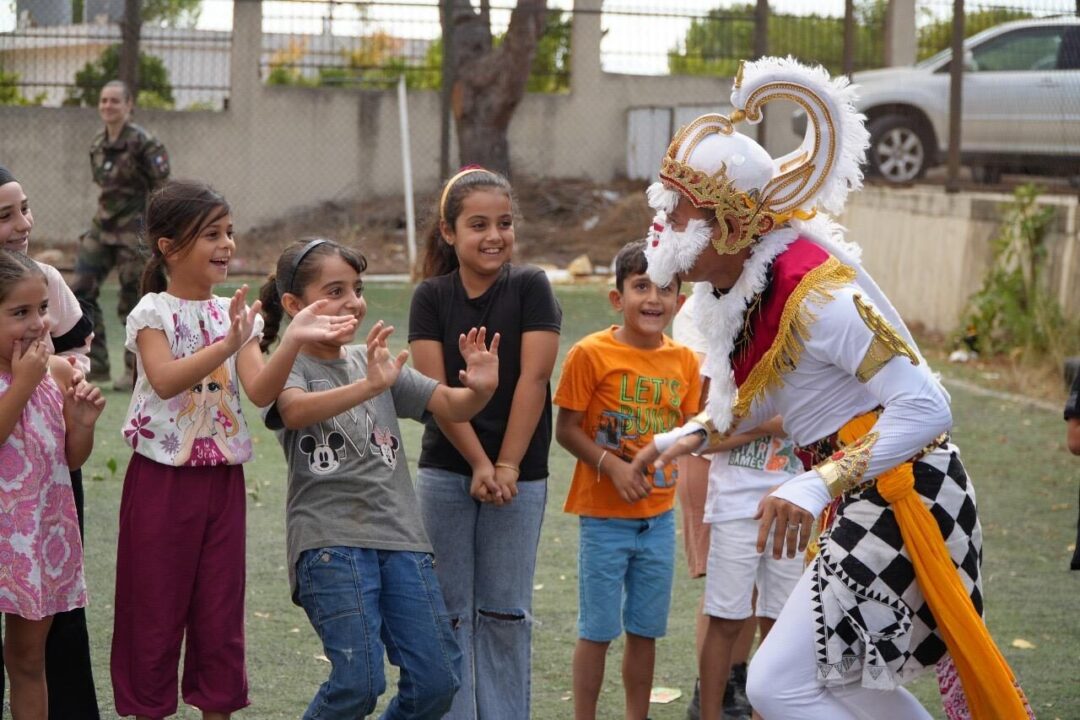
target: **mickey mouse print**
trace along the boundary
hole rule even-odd
[[[396,464],[396,452],[401,440],[391,434],[389,428],[375,429],[374,415],[365,402],[311,428],[299,438],[298,447],[307,459],[308,470],[315,475],[324,476],[337,472],[351,451],[358,461],[367,457],[372,443],[376,445],[377,451],[392,470]],[[332,389],[336,385],[328,379],[313,379],[306,382],[308,392],[319,392]]]

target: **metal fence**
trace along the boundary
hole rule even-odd
[[[844,71],[845,37],[844,2],[819,2],[807,13],[806,3],[774,2],[760,14],[753,1],[708,3],[694,2],[645,3],[632,0],[604,2],[604,24],[607,31],[602,48],[603,69],[612,72],[733,76],[740,60],[766,54],[790,55],[822,64],[837,73]],[[850,50],[854,69],[877,67],[883,63],[884,3],[877,0],[860,0],[854,4],[852,44]]]
[[[714,3],[607,0],[601,12],[605,34],[601,47],[601,68],[611,73],[733,76],[739,61],[765,53],[790,54],[824,64],[836,73],[844,70],[844,4],[826,3],[812,14],[793,12],[797,4],[780,3],[777,10],[766,13],[767,30],[760,42],[755,37],[758,19],[753,3]],[[281,85],[382,87],[404,74],[411,88],[434,89],[441,85],[441,34],[438,0],[405,0],[391,4],[350,0],[330,3],[278,2],[264,4],[263,76],[267,83]],[[574,16],[582,11],[567,1],[551,2],[545,35],[541,41],[529,90],[559,92],[569,89],[570,32]],[[859,0],[853,19],[852,69],[881,66],[883,59],[884,3],[879,0]],[[490,7],[495,40],[505,31],[513,3],[495,3]]]
[[[262,1],[258,18],[251,12],[256,0],[237,3],[244,33],[233,39],[233,0],[202,0],[198,17],[144,19],[139,42],[143,56],[141,107],[226,109],[231,96],[240,109],[245,92],[259,96],[261,113],[146,114],[141,121],[167,143],[177,173],[209,179],[231,192],[259,198],[288,198],[294,184],[310,187],[302,202],[348,201],[372,191],[377,179],[401,174],[395,99],[388,86],[403,76],[411,89],[440,89],[442,82],[441,29],[438,0]],[[655,171],[655,146],[662,152],[674,128],[702,112],[723,108],[727,84],[688,76],[732,77],[738,61],[765,52],[824,64],[834,73],[874,68],[885,64],[886,0],[855,0],[846,18],[844,0],[802,0],[771,0],[767,19],[758,14],[755,0],[606,0],[598,10],[573,10],[573,0],[549,0],[548,25],[535,59],[529,89],[534,93],[515,114],[513,129],[532,141],[511,147],[513,165],[524,174],[595,177],[624,175],[637,179]],[[71,0],[0,0],[0,104],[94,105],[95,87],[116,76],[121,33],[117,18],[70,17]],[[94,194],[84,153],[98,127],[95,114],[1,108],[0,159],[26,178],[41,206],[56,208],[40,217],[91,216]],[[996,88],[991,110],[1005,112],[999,123],[1011,141],[1038,126],[1015,120],[1038,92],[1058,103],[1041,135],[1079,148],[1080,90],[1079,82],[1052,92],[1033,82],[1017,93]],[[418,91],[408,97],[414,109],[412,157],[418,165],[418,190],[432,190],[440,153],[440,95]],[[1008,0],[1009,5],[967,0],[967,34],[1010,18],[1076,14],[1078,0]],[[919,57],[929,57],[950,42],[953,0],[914,0],[914,35]],[[506,30],[515,0],[491,0],[491,23],[496,42]],[[274,174],[255,168],[264,154],[296,172]],[[770,125],[769,142],[793,139],[786,119]],[[54,231],[40,220],[43,236],[74,238],[80,230],[66,225]],[[12,132],[15,119],[34,128],[33,144]],[[1075,158],[1062,155],[1058,174],[1080,174]],[[279,131],[280,126],[297,127],[302,119],[311,131],[302,139]],[[256,64],[263,84],[304,86],[304,91],[266,90],[256,81]],[[985,121],[981,127],[964,125],[965,142],[990,132]],[[45,17],[33,13],[51,2],[70,14]],[[584,93],[575,93],[574,58],[582,62]],[[230,67],[242,56],[244,68],[233,89]],[[584,43],[587,47],[570,47],[575,24]],[[85,0],[86,5],[124,5],[120,0]],[[603,106],[605,126],[598,129],[595,109]],[[362,90],[360,103],[339,88]],[[948,84],[943,81],[935,97],[947,98]],[[592,154],[603,134],[603,158]],[[640,75],[672,76],[672,80],[641,79]],[[597,49],[600,70],[619,77],[595,74]],[[928,140],[927,153],[933,154],[941,147]],[[261,22],[261,47],[253,41]],[[965,105],[965,118],[979,117]],[[385,182],[379,192],[397,192]],[[982,176],[993,181],[1001,169]],[[337,142],[340,152],[325,151]]]
[[[0,10],[0,105],[95,105],[101,84],[118,76],[122,37],[119,13],[124,3],[114,3],[102,7],[105,13],[93,14],[95,3],[84,3],[84,17],[74,18],[66,0],[17,0],[13,12]],[[148,18],[140,28],[140,106],[165,109],[222,109],[229,90],[231,0],[204,0],[202,12],[210,21],[202,23],[199,13],[163,19]]]
[[[1080,14],[1080,0],[1017,0],[1007,1],[981,0],[965,0],[965,36],[969,37],[999,24],[1014,20],[1068,16]],[[917,0],[916,12],[918,60],[926,59],[950,47],[952,31],[954,4],[953,0]]]
[[[740,60],[762,54],[792,55],[827,66],[833,73],[883,66],[886,0],[857,0],[845,43],[844,1],[826,0],[807,13],[804,3],[774,0],[765,16],[755,14],[755,2],[609,0],[603,4],[601,63],[607,73],[732,76]],[[263,48],[261,72],[267,84],[383,88],[405,75],[410,88],[433,89],[440,87],[442,50],[438,0],[312,2],[305,0],[263,2]],[[93,87],[115,74],[121,39],[120,18],[105,14],[73,19],[68,11],[44,12],[70,6],[69,0],[16,0],[13,11],[0,9],[0,104],[83,104],[96,98]],[[141,28],[142,75],[151,80],[140,105],[182,110],[224,107],[229,89],[231,0],[204,0],[196,15],[147,19]],[[571,0],[553,1],[530,86],[531,91],[559,92],[569,89],[570,30],[575,12]],[[1010,2],[967,1],[966,24],[968,35],[1008,20],[1076,13],[1078,0],[1014,0]],[[918,59],[924,59],[948,47],[951,35],[953,0],[917,0]],[[504,0],[490,8],[496,38],[504,32],[514,3]]]

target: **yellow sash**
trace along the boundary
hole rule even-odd
[[[878,476],[877,488],[882,497],[891,505],[914,569],[916,579],[931,611],[959,674],[973,720],[1018,720],[1029,718],[1027,701],[1012,672],[987,630],[956,570],[935,519],[914,489],[913,462],[907,462]],[[856,441],[871,430],[877,419],[877,413],[869,413],[848,422],[838,433],[840,443],[846,446]]]

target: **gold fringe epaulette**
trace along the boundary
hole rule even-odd
[[[768,389],[782,385],[782,376],[796,367],[799,361],[805,340],[809,337],[809,327],[815,318],[808,302],[823,305],[832,299],[835,290],[855,280],[856,274],[855,269],[830,256],[826,261],[806,274],[786,300],[776,335],[769,349],[756,364],[738,390],[738,400],[734,408],[735,416],[743,416],[748,413],[753,400]]]

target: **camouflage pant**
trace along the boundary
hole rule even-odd
[[[107,350],[104,317],[98,300],[101,284],[115,267],[120,285],[119,299],[117,308],[121,323],[125,323],[128,314],[139,301],[141,276],[148,256],[133,233],[107,234],[95,228],[88,232],[82,237],[75,268],[76,276],[72,289],[84,310],[91,313],[94,321],[94,336],[89,356],[91,363],[91,375],[104,378],[110,374],[110,364]],[[125,369],[132,372],[135,365],[134,354],[125,351]]]

